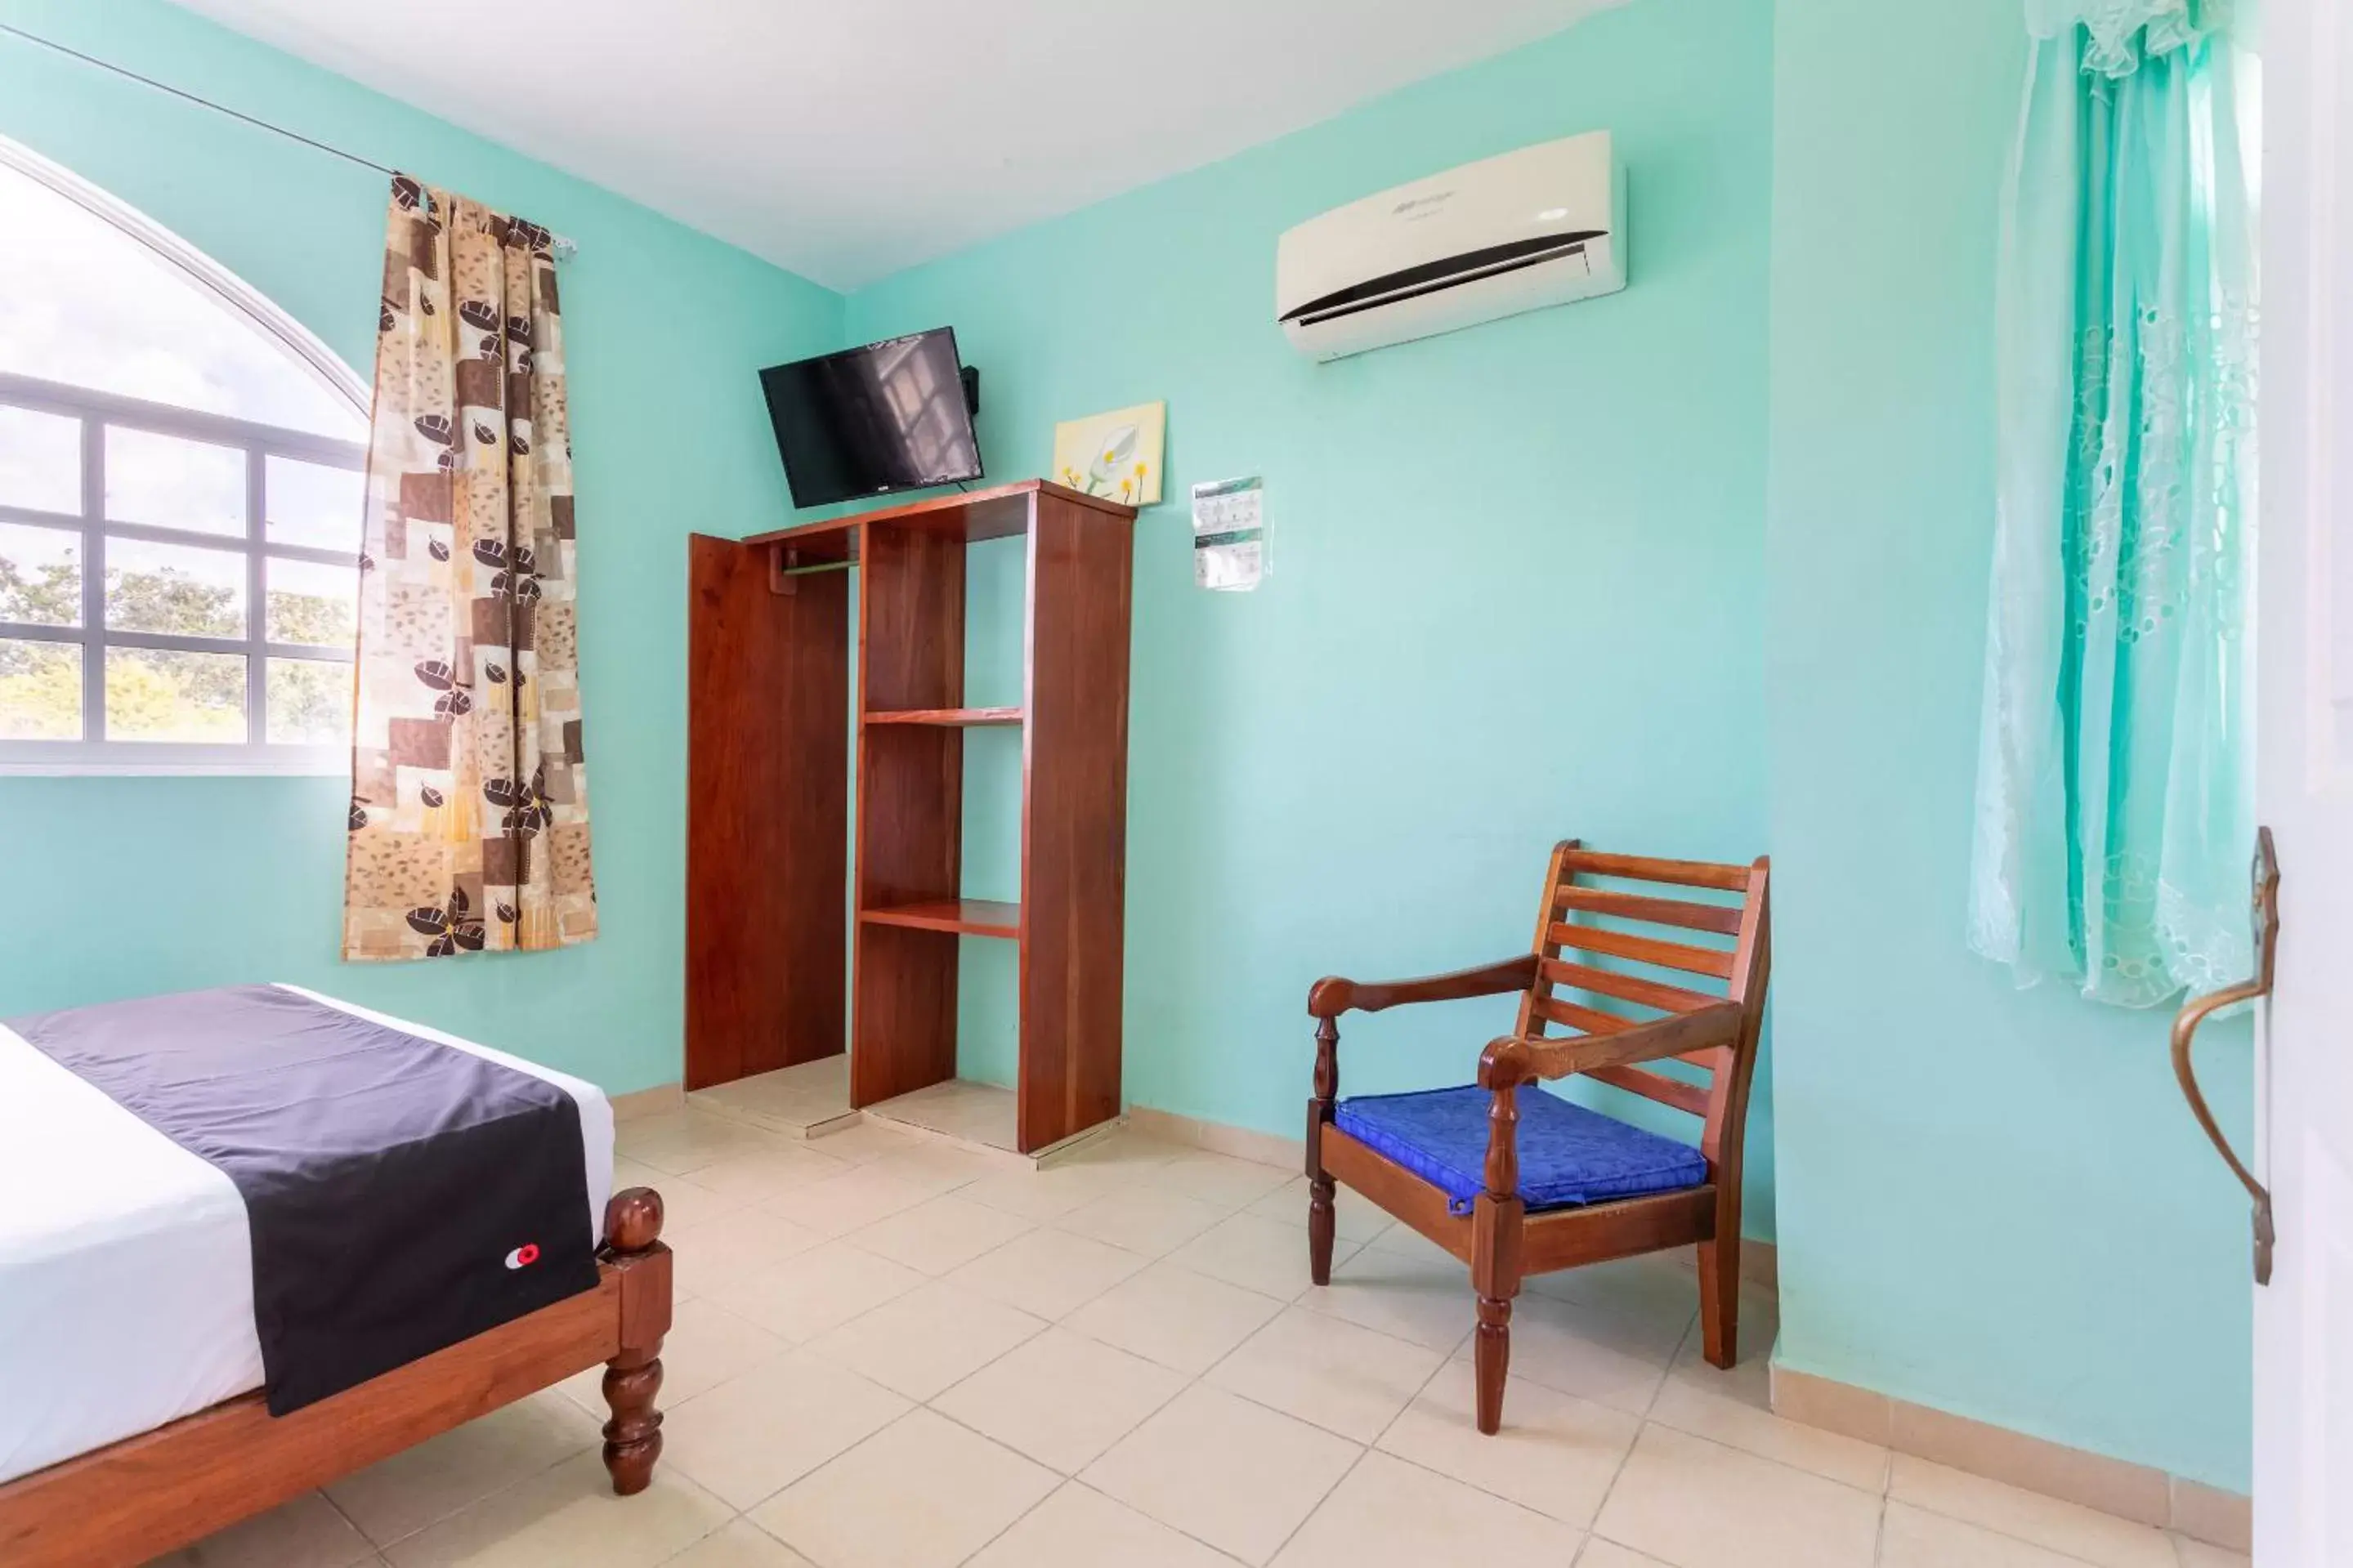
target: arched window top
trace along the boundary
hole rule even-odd
[[[38,155],[0,138],[0,371],[343,440],[364,439],[368,395],[359,377],[312,334],[241,280],[139,213]]]
[[[368,417],[365,384],[319,340],[251,288],[165,230],[59,167],[0,139],[0,772],[340,772],[347,763]]]

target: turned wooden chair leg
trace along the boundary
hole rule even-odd
[[[1481,1434],[1495,1435],[1499,1430],[1510,1355],[1509,1326],[1513,1307],[1512,1300],[1482,1295],[1478,1300],[1474,1352],[1476,1382],[1476,1426]]]
[[[1338,1034],[1335,1019],[1320,1019],[1316,1032],[1317,1054],[1313,1097],[1308,1105],[1305,1163],[1310,1193],[1308,1228],[1311,1279],[1317,1286],[1329,1286],[1335,1230],[1335,1184],[1321,1161],[1322,1130],[1331,1120],[1338,1085],[1336,1053]]]
[[[1478,1297],[1474,1352],[1477,1429],[1487,1436],[1498,1433],[1510,1360],[1510,1324],[1514,1300],[1521,1286],[1525,1207],[1518,1194],[1516,1086],[1507,1081],[1494,1090],[1490,1111],[1490,1142],[1485,1168],[1485,1189],[1473,1200],[1472,1281]]]
[[[647,1489],[662,1449],[662,1415],[655,1405],[664,1376],[659,1352],[670,1322],[671,1288],[670,1253],[658,1241],[663,1209],[658,1193],[635,1187],[615,1196],[607,1209],[607,1236],[612,1261],[622,1269],[620,1351],[607,1363],[601,1388],[612,1417],[603,1426],[603,1459],[617,1495],[632,1496]]]

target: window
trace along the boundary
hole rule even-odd
[[[14,771],[340,772],[346,764],[364,496],[367,395],[357,376],[292,320],[176,238],[57,167],[2,140],[0,146],[0,769]]]

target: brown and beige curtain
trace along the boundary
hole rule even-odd
[[[397,176],[392,190],[379,330],[362,581],[343,947],[349,960],[409,959],[484,950],[543,949],[585,942],[596,931],[577,654],[574,502],[555,264],[547,230]]]

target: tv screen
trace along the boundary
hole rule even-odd
[[[943,328],[764,370],[761,377],[796,508],[980,478],[982,467],[952,329]]]

